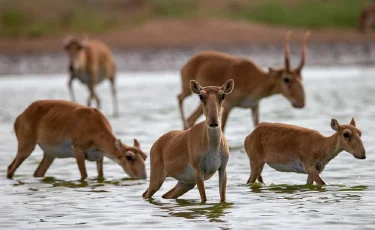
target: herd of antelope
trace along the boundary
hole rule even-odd
[[[277,94],[282,95],[296,108],[303,108],[305,104],[305,95],[302,80],[302,70],[305,63],[307,42],[311,33],[307,32],[302,43],[300,64],[294,69],[290,64],[289,38],[291,33],[286,34],[284,48],[284,68],[270,68],[266,72],[250,59],[241,58],[214,51],[202,51],[191,58],[181,69],[182,92],[177,96],[183,126],[183,130],[175,130],[162,135],[153,145],[150,151],[150,175],[149,186],[143,194],[143,198],[149,198],[160,189],[166,177],[171,177],[177,180],[177,184],[161,197],[168,199],[175,199],[186,193],[197,185],[202,203],[206,201],[204,181],[210,179],[218,170],[219,180],[220,201],[225,201],[227,177],[226,167],[229,159],[230,150],[224,134],[224,128],[230,112],[234,107],[251,108],[255,129],[244,139],[244,146],[250,161],[251,173],[247,183],[251,184],[257,180],[264,183],[261,173],[265,164],[278,171],[301,173],[307,174],[307,184],[326,185],[319,174],[323,171],[327,163],[344,150],[350,153],[357,159],[366,159],[365,149],[361,140],[361,132],[357,127],[353,117],[349,124],[340,125],[336,119],[331,120],[331,127],[335,132],[332,136],[326,137],[314,130],[296,126],[278,123],[259,122],[259,106],[261,99]],[[41,100],[33,102],[15,119],[14,128],[18,143],[17,155],[7,169],[7,177],[12,178],[16,170],[38,145],[44,152],[43,158],[33,176],[43,177],[55,158],[75,158],[83,181],[87,176],[85,160],[97,162],[98,177],[103,176],[103,156],[107,157],[120,165],[131,178],[143,179],[147,177],[145,162],[147,155],[142,151],[140,143],[135,139],[133,145],[124,144],[114,135],[110,123],[100,111],[100,100],[95,90],[95,86],[106,79],[110,80],[113,99],[113,115],[118,117],[118,107],[116,91],[116,66],[110,50],[103,42],[84,39],[68,38],[64,43],[64,48],[69,56],[69,72],[70,76],[68,84],[71,100],[75,100],[72,85],[73,79],[78,79],[88,87],[89,95],[86,106],[74,102],[59,100]],[[192,93],[197,94],[200,100],[199,106],[186,121],[182,101]],[[194,123],[203,113],[205,120],[199,123]],[[96,101],[97,108],[90,107],[92,99]]]

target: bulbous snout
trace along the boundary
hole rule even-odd
[[[357,159],[366,159],[366,154],[364,148],[362,151],[353,153],[354,157]]]
[[[299,109],[304,108],[305,104],[304,102],[300,103],[292,103],[292,105],[294,108],[298,108]]]
[[[138,179],[147,179],[147,174],[145,170],[144,172],[143,172],[140,174],[139,175],[137,178]]]

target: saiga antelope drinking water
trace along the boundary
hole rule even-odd
[[[76,158],[78,166],[82,179],[86,178],[87,174],[85,164],[85,159],[91,161],[96,161],[97,165],[98,176],[103,176],[103,156],[107,157],[119,164],[131,178],[146,178],[145,162],[146,154],[141,151],[139,142],[134,138],[134,147],[123,144],[114,135],[111,127],[108,121],[100,111],[94,108],[86,107],[72,102],[59,100],[41,100],[33,103],[27,107],[25,111],[18,116],[14,124],[14,128],[18,143],[18,150],[15,158],[8,168],[7,177],[12,178],[16,170],[22,163],[33,151],[37,143],[44,152],[43,159],[33,175],[36,177],[43,177],[55,158],[65,158],[72,157]]]
[[[301,61],[298,67],[293,70],[290,65],[289,50],[288,40],[291,33],[286,34],[284,49],[285,55],[285,67],[280,69],[269,68],[268,72],[264,71],[251,60],[237,57],[214,51],[204,51],[200,52],[191,58],[183,67],[181,71],[181,77],[182,91],[178,96],[179,107],[184,129],[190,128],[203,113],[203,106],[201,103],[199,106],[186,121],[184,114],[183,104],[183,100],[191,94],[189,87],[189,80],[196,80],[204,86],[211,85],[216,85],[229,79],[233,78],[236,83],[236,87],[231,95],[229,95],[223,105],[222,124],[223,133],[229,112],[235,107],[250,108],[252,112],[254,127],[259,123],[259,106],[260,100],[266,97],[277,94],[281,94],[287,98],[295,108],[303,108],[305,105],[305,97],[301,74],[305,61],[306,43],[309,36],[309,32],[305,35],[302,47],[302,52]]]
[[[159,190],[166,177],[173,177],[178,181],[175,187],[161,197],[168,199],[175,199],[192,189],[197,184],[202,203],[206,201],[206,197],[204,181],[210,179],[218,170],[219,174],[219,183],[220,197],[221,201],[225,201],[227,176],[226,175],[226,167],[229,156],[229,147],[220,126],[220,115],[222,104],[227,94],[231,93],[234,86],[234,82],[231,78],[221,87],[213,86],[201,87],[197,81],[191,80],[190,85],[192,92],[199,95],[206,120],[193,126],[189,129],[184,131],[177,130],[169,132],[160,137],[153,145],[150,152],[151,161],[150,185],[143,195],[144,198],[150,198],[155,192]]]
[[[318,185],[326,185],[319,175],[324,169],[326,165],[342,151],[344,150],[350,153],[357,159],[366,159],[365,150],[361,138],[361,131],[356,126],[354,118],[353,117],[349,125],[340,125],[336,119],[331,119],[331,128],[336,131],[332,136],[326,137],[314,130],[291,125],[276,123],[260,123],[251,134],[246,137],[245,142],[245,148],[250,160],[251,174],[248,183],[254,183],[257,178],[260,183],[264,183],[261,174],[265,162],[275,170],[283,172],[308,173],[307,184],[310,185],[315,181]]]
[[[118,117],[118,109],[117,94],[115,84],[115,76],[116,68],[113,56],[109,48],[103,42],[92,40],[84,40],[82,41],[71,37],[64,40],[64,48],[68,54],[70,59],[69,68],[70,79],[69,80],[68,85],[70,96],[72,101],[75,101],[75,98],[72,86],[73,80],[77,78],[88,87],[90,95],[87,101],[87,106],[91,106],[91,101],[96,100],[97,108],[101,108],[100,100],[94,89],[97,84],[101,83],[104,79],[108,79],[111,87],[113,104],[113,115]]]

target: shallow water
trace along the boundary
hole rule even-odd
[[[304,83],[307,96],[306,108],[301,110],[293,109],[287,101],[279,95],[263,100],[260,108],[261,120],[288,123],[316,129],[326,135],[331,135],[330,120],[333,116],[341,123],[348,123],[353,115],[356,119],[357,125],[362,131],[362,138],[367,151],[367,160],[355,160],[349,153],[343,152],[326,167],[321,177],[330,185],[323,188],[304,186],[306,175],[277,172],[266,165],[263,174],[266,185],[252,186],[245,185],[249,175],[249,162],[243,147],[244,138],[253,130],[249,110],[236,109],[231,112],[227,125],[226,136],[231,148],[231,155],[228,166],[227,203],[219,203],[218,179],[216,175],[205,183],[208,200],[207,204],[200,204],[199,194],[196,188],[176,200],[164,200],[160,196],[175,185],[174,179],[167,179],[161,189],[149,200],[142,199],[141,195],[148,186],[148,180],[130,180],[118,165],[106,159],[104,165],[105,180],[96,179],[96,163],[86,162],[89,178],[84,182],[79,181],[79,172],[74,159],[56,159],[43,179],[36,179],[31,176],[41,160],[42,153],[39,148],[19,167],[13,180],[6,179],[6,169],[15,155],[17,142],[12,128],[15,117],[33,101],[39,99],[68,99],[67,75],[29,76],[7,76],[0,78],[0,160],[0,229],[80,229],[84,228],[99,229],[106,227],[113,229],[201,228],[242,229],[248,228],[265,229],[331,229],[335,227],[343,229],[375,229],[375,178],[373,171],[375,146],[373,142],[375,135],[375,124],[371,121],[375,115],[375,68],[353,68],[306,69],[304,73]],[[103,113],[108,116],[116,135],[130,145],[134,137],[138,138],[143,149],[148,152],[156,139],[162,134],[173,129],[181,129],[182,125],[178,112],[176,96],[180,90],[180,81],[177,72],[153,73],[120,73],[118,87],[121,116],[113,119],[109,86],[106,82],[97,88],[103,104]],[[74,86],[79,103],[85,103],[88,92],[78,82]],[[189,97],[185,104],[187,114],[198,105],[198,97]],[[149,157],[146,167],[149,173]]]

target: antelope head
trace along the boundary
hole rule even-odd
[[[291,103],[295,108],[303,108],[305,105],[305,97],[304,88],[302,82],[302,77],[301,73],[305,63],[306,55],[306,45],[308,38],[310,35],[309,31],[306,33],[302,44],[301,53],[301,59],[300,63],[297,67],[293,69],[290,65],[290,61],[289,40],[291,33],[292,32],[288,32],[285,37],[284,50],[284,60],[285,64],[284,68],[277,69],[269,68],[269,74],[276,78],[278,87],[280,90],[282,95],[286,97]]]
[[[225,82],[223,86],[219,87],[220,86],[213,86],[201,87],[197,81],[193,80],[190,81],[190,87],[192,92],[199,95],[201,102],[203,106],[203,111],[206,118],[206,125],[210,128],[217,128],[221,127],[221,113],[222,105],[225,99],[226,95],[231,93],[233,89],[234,85],[234,81],[231,79]]]
[[[146,172],[145,161],[147,157],[147,155],[140,149],[140,145],[138,141],[134,138],[134,146],[127,146],[123,144],[122,143],[120,139],[117,139],[115,143],[115,148],[121,153],[116,161],[121,165],[126,173],[132,178],[140,179],[144,179],[147,178]]]
[[[84,47],[85,49],[87,43],[87,39],[83,40],[80,40],[74,37],[68,37],[64,40],[63,45],[65,50],[68,54],[70,61],[71,68],[75,70],[79,69],[84,67],[85,63],[84,52]]]
[[[349,125],[340,125],[336,119],[332,119],[331,122],[331,128],[337,132],[338,136],[338,141],[337,146],[341,149],[339,150],[344,150],[352,154],[355,158],[360,159],[364,159],[366,158],[365,149],[362,142],[361,137],[361,132],[357,127],[356,129],[356,124],[354,119],[353,117]]]

